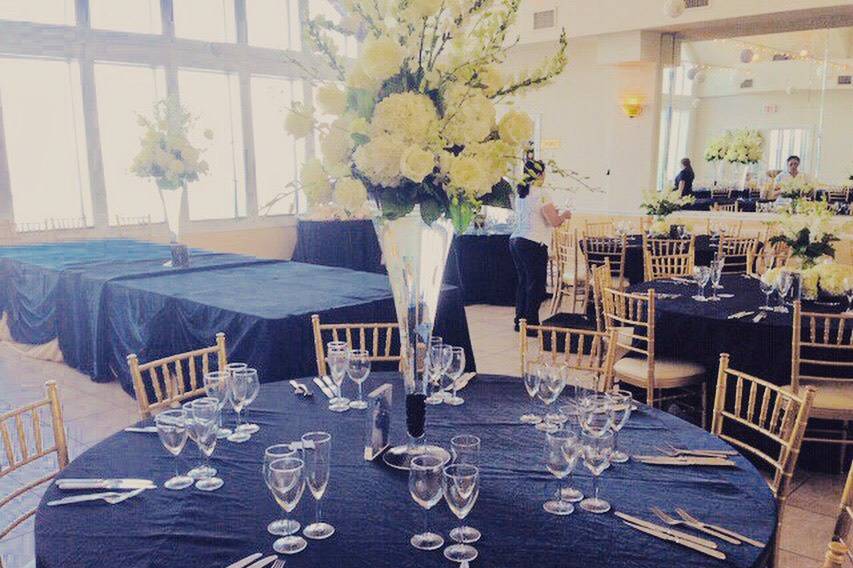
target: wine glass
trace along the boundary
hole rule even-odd
[[[576,466],[580,453],[579,437],[573,432],[565,430],[560,430],[556,432],[546,434],[545,455],[546,469],[559,480],[565,479]],[[564,500],[562,488],[558,488],[554,498],[544,503],[543,508],[546,512],[556,515],[568,515],[574,512],[574,507],[568,500]]]
[[[759,282],[761,292],[765,295],[765,305],[759,308],[762,310],[768,311],[772,311],[775,309],[770,306],[770,299],[775,289],[775,283],[769,282],[764,278],[761,278]]]
[[[588,433],[592,436],[602,436],[612,429],[614,421],[614,414],[608,396],[599,394],[590,396],[585,398],[579,410],[579,423],[584,433]]]
[[[252,368],[247,367],[241,371],[237,371],[238,374],[245,375],[244,379],[247,383],[247,394],[245,403],[246,415],[246,423],[238,426],[236,430],[250,434],[256,433],[260,430],[259,426],[248,421],[248,407],[258,396],[260,389],[260,384],[257,370]]]
[[[578,415],[579,404],[561,405],[561,411],[565,413],[569,418],[563,426],[563,431],[573,434],[578,441],[576,459],[582,458],[582,446],[580,443]],[[583,493],[578,489],[574,487],[573,476],[575,468],[574,465],[569,470],[567,479],[564,485],[560,490],[560,500],[571,503],[580,502],[584,497]],[[571,453],[566,458],[572,458]]]
[[[843,283],[844,288],[847,299],[847,308],[844,314],[853,314],[853,278],[844,278]]]
[[[358,386],[358,399],[349,403],[349,407],[353,409],[362,410],[367,408],[367,402],[363,400],[363,390],[362,385],[366,380],[371,370],[371,361],[369,351],[361,349],[350,350],[349,363],[347,370],[347,376]]]
[[[196,430],[194,427],[195,420],[192,408],[198,400],[188,401],[181,406],[186,415],[186,421],[188,438],[194,442],[196,441]],[[217,470],[206,463],[202,463],[192,468],[186,475],[194,480],[199,480],[215,476],[217,474]]]
[[[564,374],[560,368],[548,365],[544,365],[540,367],[540,382],[537,394],[539,398],[544,404],[546,409],[557,400],[565,385],[565,378]],[[550,414],[545,416],[545,420],[536,425],[537,430],[549,433],[557,431],[559,428],[555,423],[549,420]]]
[[[269,465],[273,462],[285,458],[299,457],[299,452],[288,443],[277,444],[267,447],[265,451],[262,471],[265,483],[269,487]],[[299,522],[291,519],[279,519],[269,523],[267,529],[270,534],[278,536],[286,536],[294,534],[300,530],[301,526]]]
[[[414,501],[423,509],[424,525],[424,532],[414,535],[410,540],[411,545],[420,550],[436,550],[445,544],[442,536],[429,531],[427,511],[436,505],[441,499],[443,495],[442,481],[444,461],[434,455],[426,454],[421,456],[416,456],[411,461],[409,476],[409,491]]]
[[[250,434],[248,431],[241,429],[241,414],[246,405],[249,398],[251,387],[250,380],[251,382],[250,374],[246,372],[249,368],[245,368],[233,371],[229,380],[228,387],[228,399],[237,416],[236,426],[232,434],[227,437],[227,440],[236,443],[243,443],[250,439]]]
[[[321,509],[320,502],[326,491],[330,475],[330,466],[331,434],[324,432],[308,432],[301,437],[304,468],[304,476],[309,490],[316,501],[315,522],[305,527],[302,534],[309,539],[320,540],[328,538],[334,534],[335,528],[331,525],[321,521]]]
[[[224,428],[222,424],[222,411],[228,399],[228,382],[231,376],[230,372],[224,370],[222,371],[212,371],[204,374],[203,381],[206,395],[219,401],[220,416],[219,420],[217,437],[220,439],[226,438],[232,433],[232,429]]]
[[[609,503],[599,497],[599,476],[609,465],[614,443],[614,435],[613,431],[607,431],[603,435],[595,436],[585,432],[581,435],[584,463],[593,475],[593,497],[588,497],[579,503],[583,509],[589,512],[599,514],[609,511],[611,507]]]
[[[776,286],[779,298],[779,305],[776,310],[777,311],[783,313],[788,313],[788,310],[785,306],[788,293],[792,287],[793,279],[792,273],[788,271],[782,271],[779,276],[776,282]]]
[[[187,414],[184,409],[166,410],[155,416],[155,422],[161,443],[175,458],[175,475],[163,484],[168,490],[179,490],[184,489],[192,485],[194,481],[191,477],[180,474],[178,470],[178,457],[185,445],[188,438],[187,423]]]
[[[246,363],[238,362],[232,362],[225,365],[224,369],[229,375],[229,383],[228,387],[229,391],[228,396],[228,401],[231,405],[233,410],[234,407],[230,397],[230,382],[233,377],[235,372],[244,370],[249,367]],[[235,428],[239,426],[239,422],[236,423]]]
[[[478,497],[480,480],[478,467],[468,464],[452,464],[445,467],[443,471],[443,484],[444,496],[450,510],[461,522],[465,519],[472,509]],[[450,561],[459,563],[472,561],[477,558],[478,552],[464,540],[448,547],[444,551],[444,556]],[[459,527],[460,532],[464,537],[464,527]]]
[[[610,400],[610,407],[613,418],[613,422],[611,427],[614,432],[614,449],[610,461],[614,463],[624,463],[628,461],[629,457],[626,453],[618,450],[618,434],[628,421],[632,412],[633,400],[631,392],[626,390],[613,390],[606,395]]]
[[[539,365],[533,364],[528,364],[523,376],[523,381],[526,392],[532,401],[536,400],[540,383]],[[542,422],[542,417],[533,413],[525,413],[520,418],[520,422],[526,424],[537,424]]]
[[[205,458],[205,466],[209,467],[210,458],[216,446],[220,411],[219,403],[215,398],[205,397],[194,401],[192,407],[193,419],[190,428],[193,432],[195,442]],[[198,480],[194,486],[198,489],[204,491],[214,491],[220,488],[224,483],[222,479],[214,475]]]
[[[428,395],[425,401],[426,404],[433,405],[438,405],[443,403],[444,399],[440,392],[440,382],[445,366],[443,347],[443,341],[441,337],[433,336],[429,340],[426,364],[426,374],[427,378],[425,387],[425,391]]]
[[[268,467],[267,485],[276,501],[286,514],[291,514],[298,504],[303,494],[305,486],[304,466],[303,460],[293,457],[286,457],[271,462]],[[303,550],[307,545],[307,541],[299,535],[287,535],[276,540],[273,545],[274,550],[281,554],[295,554]]]
[[[344,377],[347,373],[349,362],[349,345],[345,342],[332,341],[327,346],[327,354],[326,359],[332,380],[336,386],[336,395],[329,400],[329,409],[336,412],[343,412],[349,409],[349,399],[342,396],[342,385]]]
[[[480,457],[481,441],[479,437],[473,435],[463,434],[454,436],[451,440],[451,451],[452,463],[457,464],[465,464],[480,467]],[[478,541],[482,535],[478,529],[468,526],[451,529],[450,534],[451,539],[457,542],[466,543],[472,543]]]
[[[464,371],[466,362],[465,350],[461,347],[445,345],[443,348],[443,353],[447,361],[447,365],[444,370],[451,382],[452,388],[452,394],[445,399],[445,403],[452,406],[457,406],[464,403],[464,399],[458,395],[458,386],[457,381]]]
[[[711,261],[710,266],[711,273],[710,277],[712,293],[710,300],[713,301],[717,301],[720,299],[717,295],[717,290],[723,288],[720,283],[724,264],[724,259],[719,258]]]
[[[698,287],[697,295],[693,296],[694,300],[703,302],[707,301],[705,294],[705,288],[709,281],[711,276],[711,268],[704,266],[696,266],[694,269],[694,279]]]

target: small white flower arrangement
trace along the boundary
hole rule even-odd
[[[796,177],[790,177],[785,179],[779,183],[779,188],[781,192],[781,197],[791,199],[798,199],[812,195],[815,189],[815,186],[806,180],[805,176],[800,175]]]
[[[678,189],[666,190],[658,190],[652,189],[643,192],[643,200],[640,206],[645,210],[647,214],[656,217],[659,221],[664,219],[672,213],[682,209],[687,205],[694,203],[695,199],[691,196],[682,196]]]
[[[763,153],[763,144],[764,140],[762,135],[758,130],[743,129],[733,132],[725,155],[725,160],[731,163],[750,164],[756,163],[761,160]]]
[[[832,243],[839,240],[834,231],[834,223],[835,215],[825,201],[811,201],[803,199],[798,199],[793,202],[789,209],[782,213],[777,228],[777,234],[770,239],[772,244],[783,243],[790,248],[792,257],[796,259],[806,268],[814,266],[819,258],[824,257],[834,258],[835,250]]]
[[[706,148],[704,157],[707,162],[713,162],[725,160],[732,137],[731,132],[726,132],[726,133],[714,139],[713,138]]]

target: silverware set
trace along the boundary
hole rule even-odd
[[[289,383],[292,387],[295,395],[300,395],[307,398],[313,396],[312,392],[304,383],[294,380],[290,380]]]
[[[330,377],[325,375],[321,377],[314,377],[312,380],[318,387],[323,394],[329,399],[335,398],[337,388],[332,381]]]
[[[152,481],[141,479],[75,479],[68,478],[55,481],[57,488],[64,491],[69,490],[99,489],[110,491],[71,496],[47,502],[47,506],[57,506],[95,501],[103,501],[111,505],[115,505],[138,495],[148,489],[156,489]],[[129,491],[115,491],[124,489]]]
[[[261,558],[263,553],[254,553],[225,567],[227,568],[265,568],[271,565],[271,568],[283,568],[285,565],[285,560],[280,558],[276,555],[271,555]]]
[[[733,467],[737,464],[729,458],[739,455],[733,450],[724,450],[702,449],[696,450],[676,448],[670,444],[666,444],[662,447],[654,448],[664,455],[634,455],[633,460],[650,465],[673,466],[706,466]]]

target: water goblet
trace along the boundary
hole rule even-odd
[[[347,370],[347,376],[358,386],[358,396],[357,400],[351,401],[348,407],[358,410],[363,410],[367,408],[367,403],[363,398],[363,384],[366,380],[371,370],[371,360],[368,350],[358,349],[350,351],[349,360],[349,364]]]
[[[613,418],[612,429],[614,432],[614,449],[610,461],[613,463],[626,463],[630,457],[624,452],[618,450],[618,439],[619,433],[628,421],[632,412],[633,400],[631,392],[626,390],[613,390],[607,394],[611,404],[610,406]]]
[[[285,513],[289,515],[297,506],[303,494],[305,486],[304,467],[303,460],[293,457],[286,457],[271,462],[268,467],[267,485],[276,501]],[[299,535],[290,535],[279,538],[274,542],[273,547],[276,552],[282,554],[295,554],[303,550],[307,545],[307,541]]]
[[[443,495],[443,460],[433,455],[426,454],[412,458],[409,473],[409,491],[414,501],[423,509],[424,525],[424,532],[413,535],[410,541],[411,545],[420,550],[436,550],[445,544],[442,536],[429,530],[428,517],[428,511],[440,501]]]
[[[529,364],[523,374],[523,382],[526,391],[531,400],[535,402],[538,392],[540,381],[540,377],[538,365]],[[542,418],[538,415],[533,413],[525,413],[520,418],[520,422],[526,424],[537,424],[542,422]]]
[[[321,500],[327,488],[330,475],[330,464],[331,434],[324,432],[308,432],[301,437],[304,468],[304,476],[309,490],[316,501],[315,516],[315,521],[307,526],[302,532],[305,537],[315,540],[320,540],[328,538],[334,534],[335,528],[331,525],[321,521]]]
[[[452,394],[445,399],[445,403],[452,406],[457,406],[464,403],[464,399],[458,395],[458,380],[464,372],[466,361],[466,357],[464,349],[460,347],[445,345],[443,348],[443,353],[447,361],[447,365],[444,371],[451,382],[452,388]]]
[[[609,465],[614,443],[614,434],[611,430],[600,436],[595,436],[585,432],[581,436],[584,464],[593,475],[593,497],[588,497],[580,503],[581,508],[591,513],[599,514],[608,512],[611,507],[609,503],[599,497],[599,478],[601,474]]]
[[[776,287],[779,300],[779,304],[775,311],[782,313],[788,313],[788,308],[786,307],[788,294],[791,289],[793,282],[793,276],[791,272],[787,271],[782,271],[779,276],[776,282]]]
[[[227,437],[227,440],[234,443],[243,443],[250,439],[251,435],[248,431],[241,429],[241,414],[249,399],[251,388],[251,374],[246,372],[249,368],[243,368],[232,373],[228,383],[228,399],[237,416],[236,426],[232,434]]]
[[[214,398],[219,401],[220,416],[219,420],[217,436],[220,439],[226,438],[232,434],[232,430],[222,426],[222,411],[228,399],[228,382],[231,376],[230,372],[224,370],[222,371],[212,371],[204,374],[203,380],[205,391],[208,397]]]
[[[251,404],[258,396],[260,389],[260,384],[257,370],[252,368],[247,368],[237,373],[246,374],[245,379],[247,382],[247,394],[244,408],[246,411],[246,422],[237,427],[237,430],[251,434],[258,432],[261,428],[256,424],[251,423],[248,419],[248,409]]]
[[[342,342],[332,341],[327,346],[327,353],[326,360],[332,380],[336,386],[336,395],[329,400],[329,409],[336,412],[343,412],[349,409],[349,399],[342,396],[342,384],[348,368],[350,351],[347,342]]]
[[[547,365],[540,366],[540,382],[537,394],[538,398],[542,401],[546,409],[556,401],[565,386],[565,378],[564,374],[560,368]],[[549,433],[557,431],[560,428],[552,422],[548,422],[547,414],[545,420],[536,425],[536,429],[543,432]]]
[[[179,490],[184,489],[192,485],[194,481],[191,477],[178,473],[178,457],[185,445],[188,438],[187,423],[187,414],[184,409],[166,410],[155,416],[155,422],[161,443],[175,458],[175,475],[163,484],[168,490]]]
[[[774,311],[775,308],[771,307],[770,303],[770,299],[772,295],[775,290],[775,283],[767,281],[764,277],[759,282],[761,292],[765,295],[765,305],[760,307],[761,310],[768,311]]]
[[[277,444],[267,447],[265,451],[262,472],[265,483],[269,489],[269,465],[273,462],[285,458],[299,457],[299,452],[288,443]],[[301,526],[298,521],[291,519],[279,519],[269,523],[267,529],[270,534],[277,536],[288,536],[294,534],[300,530]]]
[[[217,470],[204,462],[192,468],[186,475],[194,480],[199,480],[215,476],[217,474]],[[195,420],[192,409],[197,400],[187,402],[182,405],[182,409],[186,414],[186,421],[188,438],[196,443],[196,429],[193,427]]]
[[[445,467],[443,471],[443,490],[445,499],[451,512],[462,522],[471,511],[478,497],[480,481],[479,468],[469,464],[452,464]],[[444,551],[444,556],[449,560],[457,563],[470,562],[477,558],[478,552],[464,540],[448,547]],[[460,533],[464,536],[463,527],[459,527]]]
[[[424,402],[429,405],[438,405],[444,403],[444,398],[440,393],[440,381],[446,364],[443,348],[443,341],[441,337],[434,336],[429,339],[427,350],[425,377],[425,391],[428,395]]]
[[[705,295],[705,289],[711,277],[711,268],[704,266],[695,266],[693,276],[698,288],[697,294],[692,297],[694,300],[703,302],[708,301]]]
[[[546,434],[545,455],[546,469],[556,478],[560,481],[564,480],[574,469],[580,455],[580,448],[579,439],[576,433],[564,429],[556,432]],[[575,511],[571,502],[563,498],[563,488],[558,488],[554,499],[544,502],[543,509],[548,513],[561,516],[568,515]]]
[[[193,420],[190,427],[193,432],[195,442],[205,459],[205,466],[209,467],[210,458],[216,446],[220,412],[219,403],[215,398],[205,397],[194,401],[192,406]],[[198,480],[194,486],[198,489],[204,491],[214,491],[220,488],[224,484],[223,480],[215,475]]]
[[[593,436],[602,436],[612,429],[614,421],[614,415],[611,407],[610,400],[606,395],[592,395],[584,399],[579,411],[579,423],[583,432]]]

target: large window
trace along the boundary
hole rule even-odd
[[[234,42],[236,38],[236,29],[233,0],[173,0],[173,13],[176,37],[213,42]]]
[[[251,81],[254,137],[255,141],[257,190],[259,214],[264,215],[296,213],[303,201],[297,200],[291,184],[298,177],[298,165],[305,160],[305,142],[295,140],[284,131],[282,127],[285,114],[294,101],[302,101],[302,85],[300,81],[274,77],[254,76]]]
[[[75,21],[75,0],[0,0],[0,19],[35,22],[48,24],[73,25]]]
[[[786,170],[787,157],[794,155],[799,156],[803,162],[809,156],[810,144],[809,129],[801,128],[782,128],[770,130],[769,139],[768,169]],[[808,167],[804,162],[801,167],[804,171],[814,171],[814,166]]]
[[[687,156],[687,147],[690,124],[690,110],[665,108],[662,113],[659,154],[661,162],[659,168],[659,186],[663,188],[673,187],[674,179],[680,168],[680,160]]]
[[[82,117],[80,75],[77,62],[0,57],[0,103],[3,109],[3,128],[7,150],[14,216],[15,223],[41,223],[50,218],[84,218],[87,225],[92,225],[92,205],[85,147],[85,131]]]
[[[246,0],[248,36],[249,45],[268,48],[297,51],[301,49],[301,26],[299,18],[299,0]]]
[[[142,129],[137,122],[138,114],[150,116],[154,102],[166,96],[164,69],[140,66],[105,64],[95,64],[95,74],[98,103],[99,122],[109,221],[110,224],[121,224],[116,217],[137,217],[150,215],[152,222],[163,222],[163,211],[154,181],[137,177],[130,172],[130,166],[140,147]]]
[[[232,218],[245,215],[245,191],[239,84],[237,75],[219,72],[180,70],[179,75],[179,87],[181,103],[197,117],[196,133],[199,137],[202,130],[210,129],[213,133],[213,140],[208,140],[200,137],[192,142],[207,150],[202,155],[209,164],[210,170],[189,188],[189,213],[192,220]]]
[[[119,6],[115,0],[89,0],[90,21],[93,28],[141,33],[161,33],[161,17],[159,0],[122,0]]]

